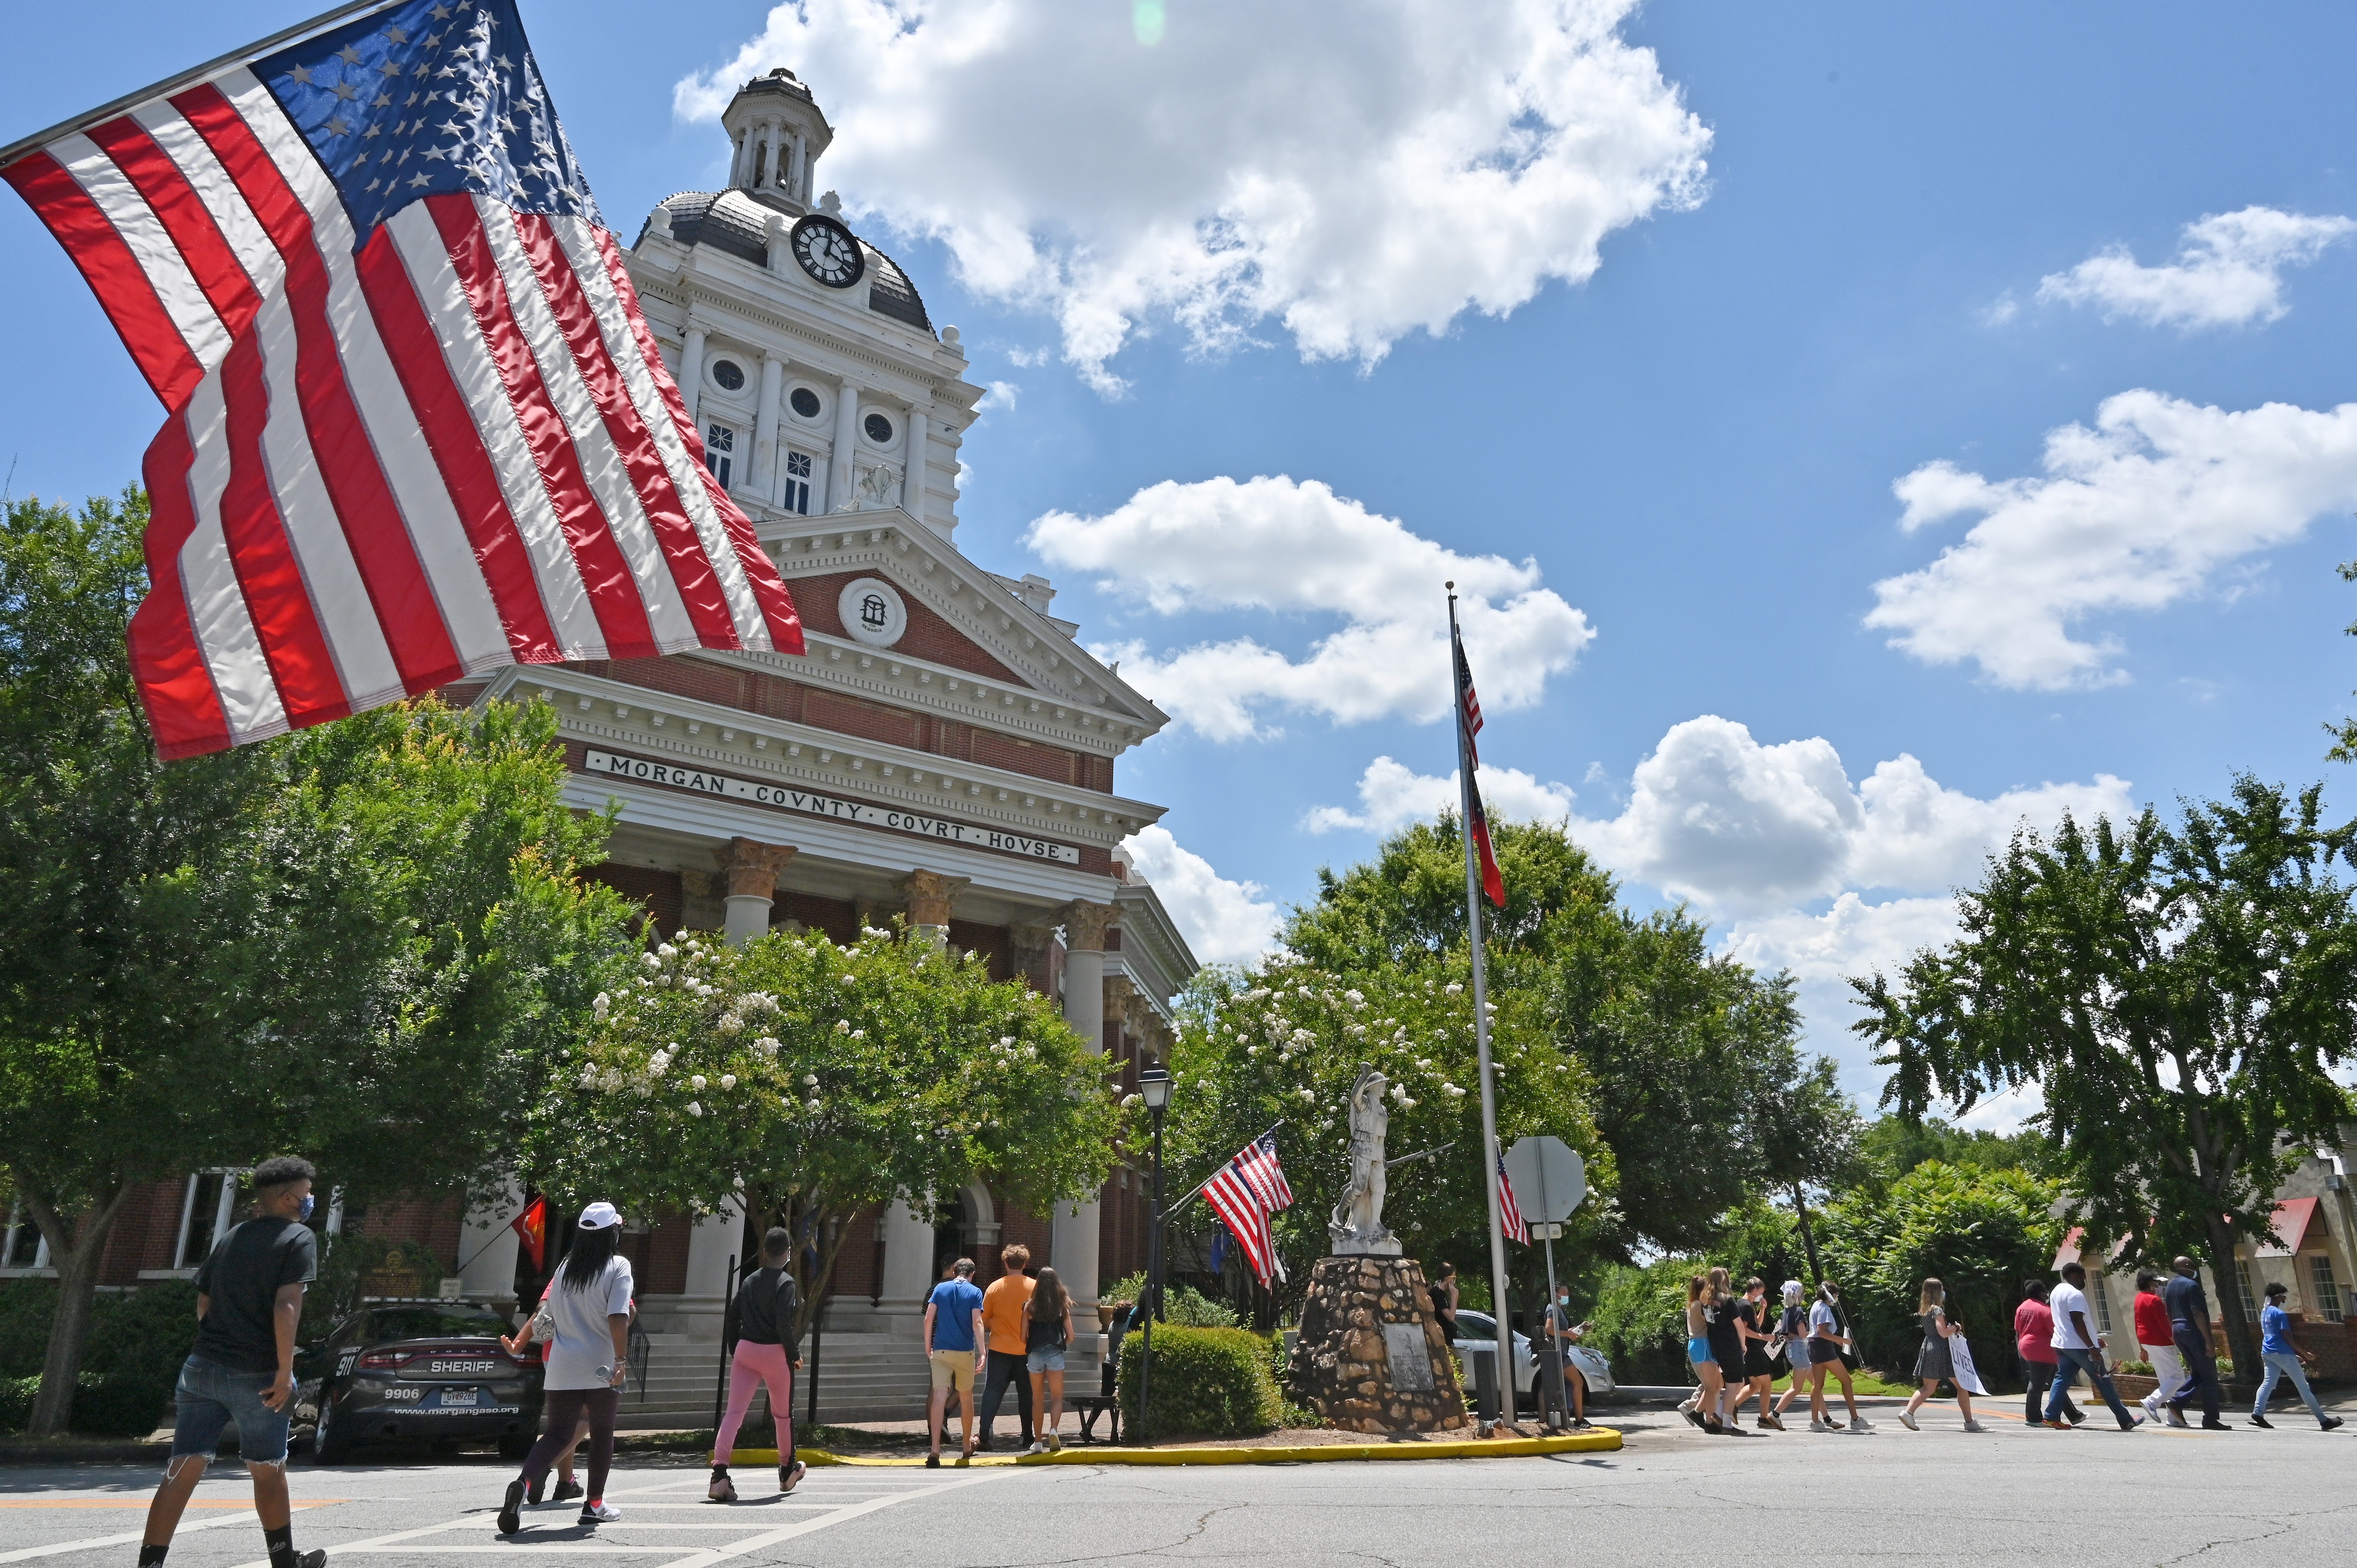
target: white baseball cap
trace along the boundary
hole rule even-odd
[[[578,1228],[585,1230],[596,1230],[619,1226],[621,1222],[621,1217],[614,1205],[608,1201],[600,1200],[590,1204],[580,1213]]]

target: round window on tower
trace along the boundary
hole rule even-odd
[[[806,387],[797,387],[791,394],[790,404],[795,415],[807,419],[817,419],[823,411],[821,402],[816,392]]]
[[[746,379],[744,371],[734,360],[720,359],[714,361],[711,371],[713,381],[725,391],[735,392],[743,388]]]
[[[864,419],[864,429],[868,440],[879,446],[888,445],[894,438],[895,431],[892,422],[883,414],[871,413]]]

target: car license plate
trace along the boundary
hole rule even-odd
[[[475,1407],[480,1402],[480,1390],[475,1388],[444,1389],[439,1402],[443,1408]]]

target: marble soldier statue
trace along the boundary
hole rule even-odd
[[[1402,1244],[1382,1223],[1382,1211],[1386,1191],[1385,1159],[1388,1112],[1383,1097],[1389,1083],[1383,1074],[1371,1065],[1362,1065],[1349,1099],[1349,1178],[1329,1219],[1329,1236],[1335,1255],[1401,1255]]]

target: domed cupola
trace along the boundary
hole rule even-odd
[[[799,215],[813,209],[813,165],[832,141],[833,131],[807,87],[790,70],[780,67],[744,85],[721,117],[734,148],[728,185],[765,203]]]

